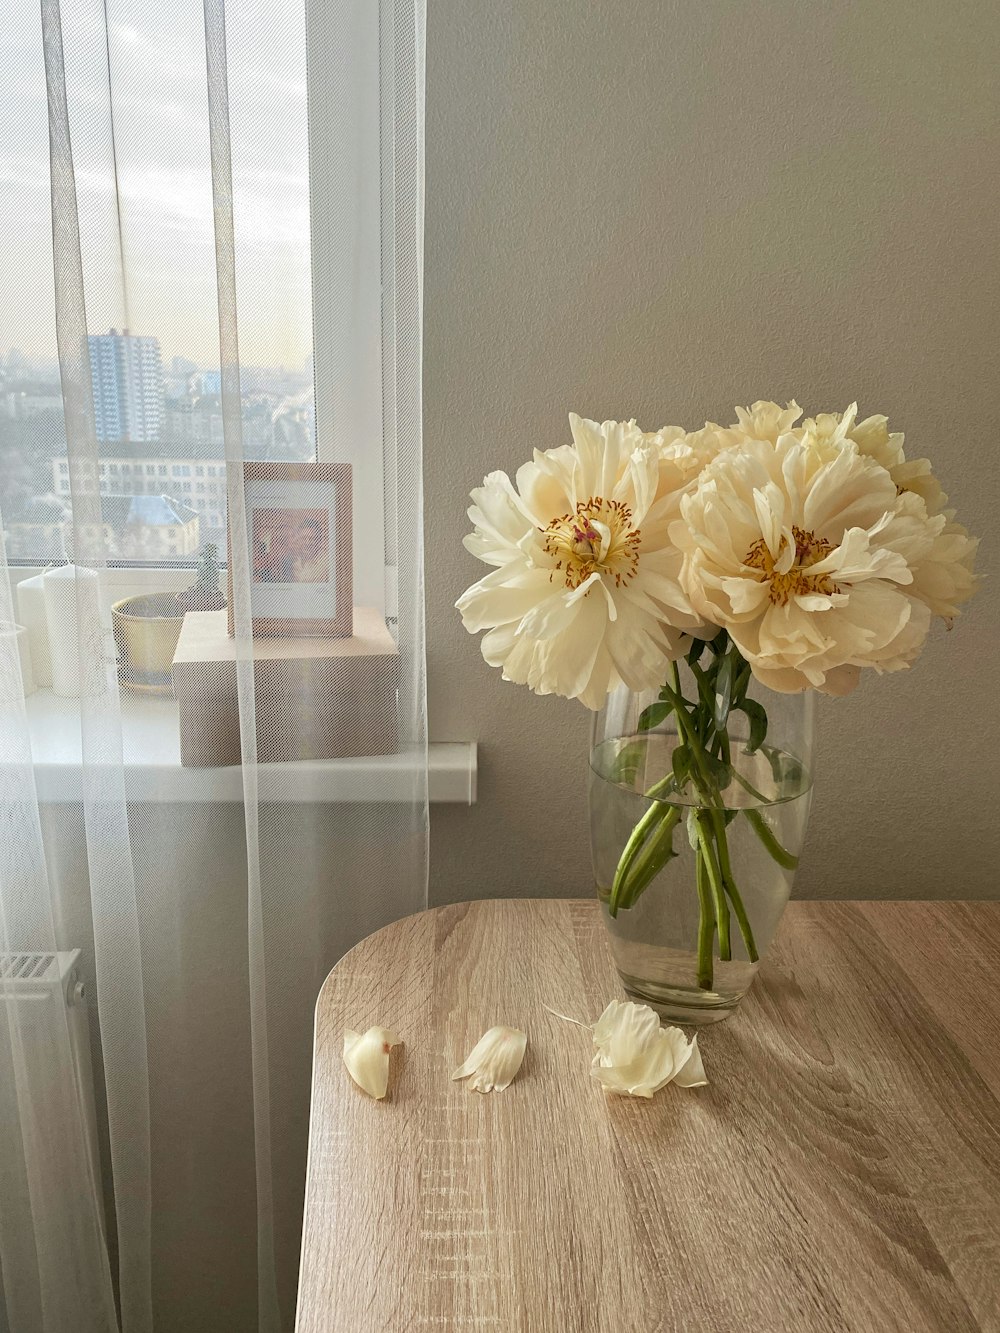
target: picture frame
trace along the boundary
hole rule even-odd
[[[255,637],[315,637],[348,638],[353,636],[352,560],[352,472],[350,464],[289,463],[250,461],[243,464],[247,530],[250,547],[252,631]],[[228,636],[234,637],[232,530],[228,537]]]

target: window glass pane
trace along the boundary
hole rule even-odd
[[[207,540],[225,549],[225,484],[213,215],[210,174],[202,0],[63,0],[62,9],[85,275],[91,369],[109,558],[189,561]],[[244,457],[292,460],[315,458],[304,0],[243,0],[227,16]],[[0,136],[0,231],[6,242],[0,270],[0,499],[9,558],[40,564],[61,556],[70,515],[71,473],[68,467],[54,324],[47,114],[39,6],[22,0],[0,0],[4,52],[0,116],[19,133]],[[218,475],[218,487],[195,489],[188,478]]]

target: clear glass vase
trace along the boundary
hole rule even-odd
[[[594,717],[590,764],[589,813],[595,882],[619,975],[630,999],[652,1006],[668,1021],[699,1025],[730,1017],[745,994],[776,931],[790,893],[808,819],[812,781],[813,691],[782,695],[760,686],[724,640],[715,657],[709,650],[707,664],[678,662],[662,692],[634,693],[621,686]],[[724,649],[736,663],[725,666]]]

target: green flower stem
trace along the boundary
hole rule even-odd
[[[718,738],[721,751],[721,758],[727,765],[731,765],[731,755],[730,740],[727,732],[724,730],[718,733]]]
[[[662,804],[662,798],[669,792],[675,781],[672,772],[651,786],[644,794],[645,798],[651,800],[655,800]]]
[[[684,730],[686,742],[690,748],[696,764],[702,771],[702,782],[696,783],[714,822],[717,814],[716,838],[722,863],[727,867],[729,873],[725,877],[725,889],[732,903],[750,962],[759,961],[759,955],[745,907],[731,871],[728,852],[728,843],[719,795],[705,770],[702,746],[695,733],[683,702],[677,665],[674,661],[671,666],[674,689],[665,688],[672,695],[679,726]],[[774,839],[772,834],[772,842],[777,849],[782,850]],[[721,937],[720,933],[720,957],[721,953]]]
[[[784,868],[794,870],[798,865],[798,857],[786,850],[770,830],[759,811],[746,807],[743,811],[773,859]],[[768,798],[756,788],[744,777],[734,770],[733,775],[736,781],[750,794],[760,800],[762,804],[768,804]]]
[[[713,809],[710,813],[714,825],[722,878],[725,889],[732,901],[748,956],[753,961],[757,961],[758,953],[753,934],[730,863],[725,817],[718,811]]]
[[[733,774],[734,780],[748,792],[762,803],[767,805],[768,801],[768,797],[751,784],[745,777],[734,770]]]
[[[703,745],[686,707],[686,701],[682,693],[677,664],[675,660],[671,665],[673,688],[666,686],[664,688],[674,705],[679,728],[683,730],[685,742],[690,749],[696,766],[699,770],[699,775],[694,780],[706,806],[721,805],[721,799],[707,767]]]
[[[727,809],[722,791],[733,780],[763,805],[767,800],[732,764],[732,739],[725,727],[734,709],[748,716],[755,749],[762,746],[768,723],[760,705],[745,699],[751,668],[738,657],[724,633],[706,645],[712,656],[704,669],[697,664],[706,647],[690,652],[687,658],[699,690],[693,703],[684,696],[677,662],[671,663],[671,676],[659,694],[660,707],[668,706],[675,716],[679,750],[675,754],[676,771],[663,778],[644,794],[651,803],[633,829],[618,861],[607,905],[611,917],[632,906],[675,854],[672,835],[683,814],[688,810],[694,847],[699,913],[697,953],[697,985],[706,991],[714,986],[713,949],[717,931],[720,961],[732,960],[731,916],[735,915],[748,958],[755,964],[760,956],[733,870],[728,842],[728,824],[742,812],[773,860],[791,871],[799,860],[781,845],[758,808]],[[697,796],[692,807],[678,803],[688,780]],[[670,804],[669,793],[674,790],[678,804]]]
[[[680,816],[680,810],[676,807],[668,807],[669,811],[661,820],[656,830],[647,839],[641,852],[636,858],[628,874],[618,907],[622,909],[630,908],[667,862],[676,854],[673,849],[672,838],[673,830]]]
[[[759,961],[759,953],[757,949],[752,929],[740,894],[734,882],[727,887],[732,906],[738,922],[746,951],[750,962],[755,963]]]
[[[776,838],[759,811],[751,808],[746,808],[742,811],[765,847],[774,860],[785,869],[792,870],[796,869],[798,865],[798,857],[787,851]]]
[[[715,925],[715,919],[703,854],[700,850],[696,855],[696,883],[700,909],[697,958],[697,982],[700,989],[711,990],[713,985],[713,945]]]
[[[715,807],[705,812],[711,822],[717,845],[720,870],[723,880],[727,887],[734,884],[734,877],[729,854],[728,841],[726,831],[726,820],[723,812]]]
[[[657,832],[657,825],[670,818],[670,811],[674,812],[667,834],[671,831],[679,816],[676,807],[670,806],[659,800],[659,796],[665,794],[673,783],[673,775],[669,775],[653,785],[645,795],[654,802],[637,823],[631,833],[617,865],[608,906],[610,916],[615,917],[619,908],[631,904],[623,900],[628,896],[633,902],[638,893],[627,895],[627,885],[633,866],[645,842]]]
[[[721,961],[731,961],[730,917],[723,877],[720,871],[719,865],[712,843],[711,818],[707,811],[701,810],[694,816],[699,842],[700,862],[704,867],[714,901],[714,910],[718,926],[719,940],[719,956]]]
[[[625,905],[626,892],[629,876],[636,858],[646,841],[664,816],[660,807],[653,805],[646,812],[633,829],[618,861],[608,903],[608,910],[611,917],[616,917],[619,909]]]

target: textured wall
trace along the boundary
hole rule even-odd
[[[486,472],[567,440],[566,413],[699,425],[707,416],[728,422],[734,402],[795,396],[811,411],[860,401],[863,412],[886,411],[915,454],[930,453],[963,520],[984,537],[980,568],[996,573],[998,478],[996,431],[1000,124],[995,64],[1000,18],[995,0],[766,0],[564,0],[558,5],[529,0],[430,0],[428,17],[425,416],[429,673],[433,737],[481,740],[479,805],[435,808],[432,817],[433,899],[590,891],[583,794],[588,718],[578,705],[535,697],[486,668],[451,605],[480,567],[461,550],[466,493]],[[820,703],[817,796],[798,892],[805,896],[995,896],[1000,830],[992,802],[1000,785],[997,745],[998,584],[989,581],[950,636],[939,629],[913,672],[868,680],[851,699]]]

